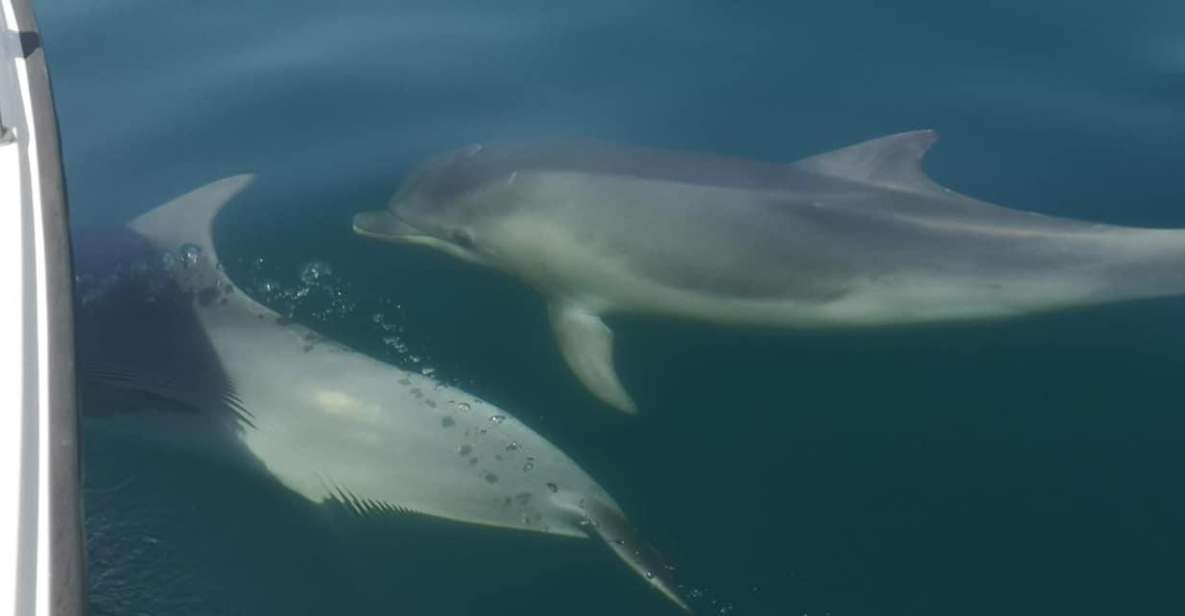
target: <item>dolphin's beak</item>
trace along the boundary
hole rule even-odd
[[[474,263],[483,263],[481,257],[472,251],[445,240],[440,239],[406,222],[388,211],[378,210],[355,214],[353,221],[353,229],[358,235],[386,242],[425,246],[439,250],[463,260]]]
[[[401,220],[386,210],[376,210],[357,213],[353,219],[353,228],[356,233],[362,236],[389,242],[411,241],[426,236],[423,232]]]

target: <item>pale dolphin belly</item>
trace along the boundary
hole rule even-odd
[[[240,439],[284,484],[311,499],[344,498],[377,508],[413,511],[465,522],[585,537],[578,512],[552,503],[558,493],[577,494],[617,507],[612,498],[557,449],[509,415],[479,399],[418,374],[405,373],[396,380],[387,366],[324,339],[298,325],[275,325],[276,315],[235,293],[230,303],[198,312],[228,373],[236,375],[236,391],[247,409],[283,409],[282,413],[255,413]],[[297,355],[298,362],[276,361],[277,355]],[[240,318],[249,309],[264,318]]]

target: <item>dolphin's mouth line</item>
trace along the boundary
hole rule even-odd
[[[395,237],[405,236],[406,237],[432,237],[429,233],[409,221],[404,217],[393,211],[388,212],[392,219],[400,226],[400,230],[404,233],[397,234]]]
[[[409,242],[414,243],[434,238],[431,234],[390,210],[376,210],[368,212],[364,212],[355,216],[352,224],[354,232],[362,236],[383,241],[394,242]]]
[[[389,243],[424,246],[443,251],[453,256],[469,262],[481,263],[482,259],[474,251],[431,233],[411,223],[391,210],[376,210],[356,214],[353,221],[354,232],[361,236]]]

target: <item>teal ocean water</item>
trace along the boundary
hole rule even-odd
[[[1071,311],[999,323],[833,333],[738,330],[641,318],[614,318],[620,372],[644,411],[632,418],[607,410],[570,377],[551,338],[542,299],[514,280],[434,253],[365,242],[349,231],[353,212],[381,207],[413,164],[466,143],[512,138],[585,136],[785,162],[888,133],[932,127],[943,135],[925,164],[935,179],[962,192],[1017,209],[1123,225],[1185,228],[1185,5],[1178,0],[984,3],[917,2],[557,2],[42,0],[36,4],[56,93],[74,230],[113,226],[212,179],[249,170],[259,175],[258,187],[220,218],[217,240],[231,275],[247,289],[273,288],[261,298],[319,330],[391,363],[435,373],[509,410],[568,453],[617,498],[652,541],[672,559],[701,614],[815,615],[1184,614],[1185,470],[1185,299]],[[677,614],[604,548],[587,542],[420,519],[361,520],[305,501],[256,468],[109,431],[87,420],[85,464],[91,606],[97,615],[486,614]],[[297,299],[302,268],[316,261],[333,269],[328,287]]]

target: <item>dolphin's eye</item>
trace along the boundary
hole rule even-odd
[[[474,243],[474,239],[471,233],[464,229],[455,229],[450,232],[450,239],[459,246],[466,249],[472,249],[475,247]]]

